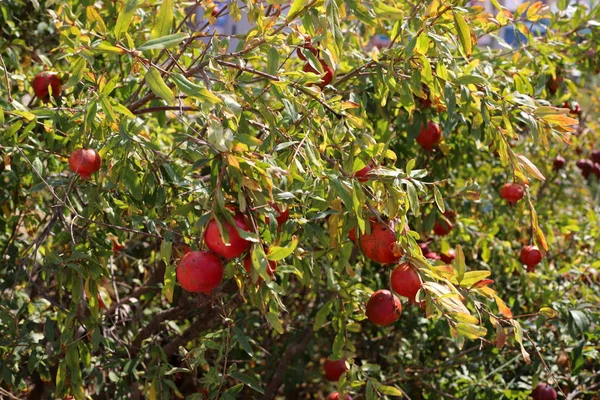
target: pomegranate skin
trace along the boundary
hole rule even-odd
[[[379,290],[372,295],[367,304],[366,309],[366,316],[372,323],[378,326],[387,326],[392,324],[398,320],[402,311],[402,306],[400,301],[397,296],[396,296],[388,290]]]
[[[381,264],[396,263],[403,254],[395,255],[393,252],[393,247],[397,240],[395,235],[389,226],[376,220],[370,220],[371,232],[360,236],[359,240],[361,248],[365,256],[370,259]]]
[[[449,234],[453,228],[453,224],[448,221],[442,220],[438,221],[436,221],[433,227],[433,230],[435,234],[441,236],[445,236]]]
[[[408,263],[402,263],[397,266],[392,273],[391,278],[391,286],[395,293],[408,298],[411,302],[415,302],[417,293],[422,286],[422,282],[418,273],[412,265]]]
[[[372,170],[371,166],[368,165],[363,168],[355,173],[354,175],[359,182],[364,183],[368,181],[369,180],[368,173]]]
[[[437,145],[441,142],[441,131],[439,125],[436,123],[429,120],[426,126],[422,126],[419,134],[416,139],[417,143],[425,150],[430,151]]]
[[[324,72],[318,85],[321,89],[328,85],[333,81],[334,71],[332,67],[327,64],[324,60],[320,59],[320,62]],[[308,62],[304,65],[303,70],[305,72],[310,72],[319,75],[319,71],[315,69]]]
[[[553,170],[557,171],[561,169],[565,166],[566,162],[565,158],[559,155],[553,160]]]
[[[533,272],[536,265],[540,263],[542,259],[542,255],[539,249],[535,246],[528,245],[528,246],[523,247],[520,254],[520,258],[521,262],[527,266],[527,272]]]
[[[356,242],[357,238],[356,237],[356,227],[354,227],[349,230],[348,235],[350,239],[352,242]]]
[[[57,97],[61,94],[61,90],[62,83],[60,78],[54,73],[45,71],[40,73],[35,76],[32,82],[32,86],[34,90],[35,95],[41,100],[45,102],[49,101],[50,93],[48,87],[50,86],[52,93],[52,97]]]
[[[276,220],[278,224],[278,228],[279,227],[285,223],[289,218],[290,213],[289,208],[286,207],[283,211],[282,211],[278,205],[272,204],[271,207],[275,212],[276,216]],[[270,223],[270,219],[267,215],[265,218],[265,222],[268,224]]]
[[[341,400],[341,396],[339,392],[332,392],[327,398],[327,400]],[[352,397],[349,395],[345,395],[344,398],[344,400],[352,400]]]
[[[318,56],[318,50],[310,43],[306,43],[302,45],[298,47],[297,46],[296,53],[300,60],[305,61],[307,60],[302,51],[302,48],[308,50],[314,54],[312,55]]]
[[[576,166],[580,169],[582,174],[584,178],[588,178],[592,172],[594,168],[594,164],[595,163],[590,160],[585,159],[581,159],[577,161]]]
[[[557,400],[557,393],[551,386],[546,383],[539,383],[536,387],[532,392],[532,398],[535,400]]]
[[[510,205],[515,205],[519,200],[523,198],[524,193],[522,185],[515,183],[506,183],[501,187],[500,193],[501,197],[505,199]]]
[[[179,262],[176,270],[177,280],[184,289],[189,292],[210,294],[222,281],[224,268],[221,261],[217,255],[207,251],[191,251],[183,256]]]
[[[83,179],[89,179],[91,174],[97,172],[100,168],[102,164],[102,161],[97,151],[93,149],[79,149],[74,151],[71,155],[69,159],[69,166],[72,172],[78,173]]]
[[[215,253],[227,259],[231,259],[239,256],[247,250],[251,244],[248,240],[242,239],[236,229],[227,222],[223,222],[223,228],[227,231],[229,238],[229,244],[225,244],[220,234],[217,223],[213,218],[209,223],[206,229],[204,240],[205,243],[208,248]],[[235,212],[234,219],[236,226],[242,230],[249,231],[249,229],[244,216],[240,212]]]
[[[591,160],[595,163],[600,163],[600,150],[593,150],[590,156],[590,160]]]
[[[330,381],[338,381],[344,372],[345,373],[348,369],[346,364],[346,360],[347,359],[343,358],[338,360],[331,360],[327,359],[325,362],[323,367],[324,369],[326,379]]]
[[[268,260],[267,274],[272,278],[277,267],[277,262],[272,260]],[[244,267],[247,273],[250,273],[252,265],[250,252],[244,259]]]
[[[443,262],[447,264],[451,264],[455,258],[456,256],[455,250],[454,249],[450,249],[445,253],[441,254],[440,257]]]
[[[425,258],[435,260],[440,260],[441,258],[438,253],[431,251],[425,254],[424,255]]]

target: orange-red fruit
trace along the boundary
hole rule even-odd
[[[268,260],[267,274],[272,278],[277,267],[277,262],[272,260]],[[244,267],[247,273],[251,273],[251,256],[249,252],[248,254],[244,259]]]
[[[391,276],[391,286],[394,291],[400,295],[409,298],[410,302],[414,302],[418,291],[422,286],[422,282],[418,273],[409,263],[402,263],[395,268]]]
[[[540,263],[542,259],[542,255],[539,249],[535,246],[528,245],[528,246],[523,247],[520,254],[520,258],[521,262],[527,266],[527,272],[533,272],[536,265]]]
[[[535,400],[557,400],[557,393],[551,386],[546,383],[539,383],[536,387],[532,392],[532,398]]]
[[[379,263],[384,264],[397,262],[403,254],[394,254],[394,246],[397,241],[395,234],[390,226],[375,220],[370,220],[371,233],[361,235],[359,240],[361,248],[365,256],[370,259]]]
[[[372,170],[371,166],[368,165],[356,172],[355,172],[354,176],[356,177],[359,182],[363,183],[368,181],[369,180],[368,173]]]
[[[444,236],[448,235],[453,228],[453,224],[451,222],[443,220],[439,220],[441,221],[436,221],[433,227],[433,230],[435,234],[440,236]]]
[[[511,205],[515,204],[523,197],[524,193],[522,185],[515,183],[507,183],[502,186],[500,192],[501,197],[505,199]]]
[[[356,237],[356,227],[354,227],[349,230],[348,234],[351,241],[356,242],[357,238]]]
[[[77,173],[84,179],[89,179],[91,174],[97,172],[100,168],[102,164],[102,161],[97,151],[93,149],[79,149],[74,151],[71,155],[69,159],[69,164],[71,171]]]
[[[328,65],[325,61],[321,59],[320,62],[323,69],[324,73],[318,86],[323,88],[331,83],[334,75],[334,71],[332,67]],[[308,62],[304,65],[303,70],[305,72],[310,72],[318,75],[321,73],[314,68]]]
[[[339,392],[332,392],[327,398],[327,400],[341,400],[341,396]],[[344,396],[344,400],[352,400],[352,397],[348,394]]]
[[[238,257],[250,247],[251,243],[246,240],[241,238],[236,228],[226,222],[223,222],[223,228],[227,231],[229,244],[225,244],[220,234],[217,223],[214,219],[209,222],[205,234],[204,241],[208,248],[217,254],[227,259]],[[234,220],[237,227],[242,230],[249,231],[246,219],[240,212],[236,212],[234,216]]]
[[[436,123],[429,120],[426,126],[422,126],[419,134],[416,139],[417,143],[423,148],[428,151],[432,150],[434,146],[438,145],[441,141],[441,131],[439,125]]]
[[[454,249],[450,249],[445,253],[441,254],[441,256],[440,256],[442,261],[447,264],[451,264],[455,258],[456,256],[455,250]]]
[[[182,287],[187,291],[197,293],[199,292],[209,294],[222,282],[224,268],[221,261],[217,255],[207,251],[193,251],[184,255],[179,262],[177,268],[177,280]]]
[[[372,295],[367,304],[366,309],[366,315],[369,320],[376,325],[381,326],[387,326],[392,324],[398,320],[402,311],[402,306],[398,297],[388,290],[379,290]]]
[[[324,370],[326,379],[330,381],[338,381],[343,373],[345,373],[348,369],[345,358],[337,360],[331,360],[327,359],[324,364]]]
[[[290,213],[289,208],[286,207],[283,211],[282,211],[278,205],[272,204],[271,207],[275,212],[276,216],[276,220],[279,226],[283,225],[289,218]],[[267,215],[265,218],[266,223],[268,224],[270,223],[270,219]]]
[[[304,49],[308,50],[314,54],[316,56],[318,55],[318,51],[313,45],[309,43],[306,43],[301,46],[299,46],[296,50],[297,55],[302,61],[306,61],[307,60],[302,51],[302,49]]]
[[[49,100],[50,93],[48,88],[50,87],[52,92],[52,96],[55,97],[59,96],[61,92],[61,87],[62,83],[60,78],[54,73],[45,71],[40,73],[35,76],[32,82],[32,86],[35,94],[38,98],[45,102]]]

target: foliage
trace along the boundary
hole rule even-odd
[[[600,93],[594,80],[599,68],[600,7],[559,3],[554,13],[543,3],[526,3],[512,13],[495,1],[493,15],[463,1],[296,1],[291,2],[231,1],[219,6],[203,0],[205,23],[196,21],[195,2],[52,0],[0,2],[2,70],[0,125],[3,186],[0,190],[0,328],[0,393],[11,398],[224,398],[323,398],[336,388],[366,400],[405,395],[411,398],[525,399],[540,379],[574,398],[599,390],[599,284],[590,271],[600,268],[599,182],[595,175],[584,179],[574,165],[579,157],[587,158],[600,136]],[[348,236],[350,229],[369,233],[369,219],[396,220],[398,246],[426,282],[418,296],[424,310],[403,300],[404,313],[393,326],[380,328],[365,320],[365,305],[373,291],[388,288],[392,266],[368,261]],[[249,217],[251,232],[238,232],[252,243],[250,278],[241,259],[226,263],[224,283],[210,295],[186,293],[176,282],[176,264],[187,247],[204,250],[203,233],[209,220],[232,221],[231,204]],[[103,161],[102,169],[86,181],[68,170],[68,156],[80,147],[97,149]],[[30,82],[43,69],[60,73],[64,93],[45,104],[34,98]],[[236,20],[247,14],[251,30],[235,37],[214,34],[215,19],[227,14]],[[414,141],[427,120],[440,124],[444,140],[429,153]],[[337,384],[324,382],[321,366],[325,358],[350,360],[351,369]],[[518,254],[526,244],[537,244],[545,257],[534,273],[526,273]],[[417,243],[429,240],[439,254],[456,247],[457,257],[451,266],[424,257]],[[505,182],[525,184],[525,198],[510,207],[498,194]],[[321,88],[319,75],[302,71],[305,63],[323,73],[321,59],[336,71],[332,83]],[[498,36],[502,28],[522,33],[513,49]],[[436,221],[452,222],[455,228],[443,238],[431,232]],[[381,50],[367,43],[375,33],[390,36],[391,44]],[[278,227],[274,205],[290,209],[290,219]],[[585,112],[577,117],[562,106],[565,101],[578,101]],[[301,49],[305,62],[296,56],[309,36],[320,55]],[[567,158],[567,167],[553,172],[552,161],[558,153]],[[476,45],[485,36],[497,39],[499,50]],[[367,165],[374,166],[364,184],[353,176]],[[267,272],[267,259],[279,261],[273,280]],[[533,29],[535,23],[546,27],[543,36]]]

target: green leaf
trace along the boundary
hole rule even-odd
[[[261,388],[260,384],[257,379],[251,376],[242,373],[238,371],[234,371],[230,373],[229,372],[229,376],[244,383],[252,389],[262,394],[264,394],[264,390]]]
[[[167,265],[164,276],[164,281],[163,292],[169,303],[173,303],[173,298],[176,282],[176,264],[174,264],[169,262],[165,265]]]
[[[125,50],[121,48],[117,47],[116,47],[105,41],[103,41],[92,47],[92,50],[97,53],[103,53],[120,54],[124,54]]]
[[[189,80],[182,74],[172,74],[171,77],[175,83],[178,89],[182,92],[187,95],[209,103],[214,104],[220,103],[223,101],[209,90],[202,86],[193,83]]]
[[[418,197],[417,190],[415,186],[412,182],[406,180],[407,192],[410,204],[410,208],[413,213],[416,217],[420,215],[420,210]]]
[[[270,246],[267,252],[267,257],[269,260],[276,261],[281,260],[289,256],[296,248],[298,244],[298,237],[293,235],[291,242],[287,244],[287,245],[283,247],[277,246]]]
[[[440,212],[443,213],[445,212],[445,206],[442,195],[437,187],[438,186],[434,186],[434,199],[437,206]]]
[[[173,104],[175,101],[175,97],[172,91],[166,84],[162,78],[160,72],[154,67],[150,67],[149,71],[146,74],[145,79],[148,85],[154,94],[163,99],[169,104]]]
[[[122,34],[126,32],[132,20],[138,5],[138,0],[128,0],[124,5],[120,11],[115,25],[114,32],[116,39],[118,40],[121,38]]]
[[[454,20],[455,25],[458,33],[459,41],[466,56],[466,57],[470,57],[472,52],[472,43],[471,34],[468,26],[463,16],[457,12],[453,12]]]
[[[172,26],[173,20],[173,8],[174,10],[173,0],[163,0],[163,2],[159,9],[151,35],[152,38],[157,38],[169,35]]]
[[[188,38],[190,34],[179,32],[181,33],[177,33],[149,40],[137,49],[142,51],[158,49],[166,49],[174,47],[180,44],[183,40]]]
[[[297,17],[297,14],[301,12],[309,3],[309,1],[305,0],[294,0],[289,10],[287,20],[290,21]]]
[[[254,354],[251,346],[248,339],[240,329],[234,326],[232,329],[237,341],[250,357],[254,357]]]
[[[487,332],[486,328],[482,327],[482,326],[460,322],[457,324],[456,329],[458,333],[471,339],[477,339],[485,336]]]
[[[281,322],[276,313],[272,312],[270,312],[266,314],[266,318],[269,323],[279,334],[283,334],[284,330]]]
[[[542,307],[539,311],[539,313],[547,317],[548,318],[552,319],[558,316],[558,312],[553,309],[549,307]]]
[[[455,269],[457,273],[457,281],[460,285],[461,284],[464,276],[465,276],[466,265],[465,264],[465,257],[461,245],[457,245],[456,248],[456,257],[453,263]]]
[[[466,287],[470,287],[474,284],[490,276],[491,272],[484,270],[478,271],[471,271],[465,272],[461,280],[456,282],[456,283],[460,282],[460,286]]]
[[[381,393],[385,395],[395,396],[399,397],[403,397],[404,396],[403,392],[399,389],[395,387],[391,386],[381,385],[377,387],[377,390]]]
[[[330,300],[324,304],[319,310],[316,315],[314,324],[313,329],[315,331],[319,330],[327,321],[327,317],[331,312],[334,301],[335,300]]]

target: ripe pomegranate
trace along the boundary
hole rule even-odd
[[[599,180],[600,178],[600,164],[596,163],[595,162],[592,168],[591,173],[593,173]]]
[[[332,67],[327,64],[324,60],[321,59],[319,60],[324,71],[324,73],[318,86],[321,88],[323,88],[328,85],[333,81],[334,71]],[[315,69],[308,62],[304,65],[303,70],[305,72],[310,72],[318,75],[321,73]]]
[[[277,262],[272,260],[268,260],[267,274],[272,278],[277,267]],[[243,264],[245,269],[248,274],[250,274],[252,264],[251,257],[250,253],[248,253],[244,260]]]
[[[590,159],[595,163],[600,163],[600,150],[593,150],[590,156]]]
[[[556,78],[552,77],[547,81],[547,86],[548,90],[552,95],[556,93],[561,83],[563,82],[564,78],[561,76],[557,74]]]
[[[438,253],[434,252],[435,251],[431,251],[425,254],[424,255],[425,258],[435,260],[440,260],[441,258]]]
[[[327,400],[341,400],[341,396],[339,392],[332,392],[327,398]],[[350,395],[346,394],[344,397],[344,400],[352,400],[352,398]]]
[[[585,159],[581,159],[577,161],[576,166],[580,169],[582,174],[584,178],[588,178],[590,174],[591,174],[594,167],[594,163],[592,161]]]
[[[368,165],[356,172],[355,172],[354,176],[356,177],[359,182],[363,183],[368,181],[369,179],[370,178],[366,175],[372,170],[372,167]]]
[[[523,247],[520,254],[520,258],[521,262],[527,266],[527,271],[532,273],[535,269],[535,266],[540,263],[542,259],[542,255],[539,249],[535,246],[528,245],[528,246]]]
[[[439,126],[436,122],[428,121],[427,126],[423,125],[421,129],[419,134],[416,139],[417,143],[423,148],[428,151],[432,150],[434,146],[438,145],[441,141],[441,131]]]
[[[349,230],[348,234],[351,241],[356,242],[357,238],[356,237],[356,227],[354,227]]]
[[[420,245],[419,246],[423,255],[427,254],[432,252],[430,248],[429,247],[429,243],[427,242],[423,242],[418,244]]]
[[[402,306],[400,301],[397,296],[396,296],[388,290],[380,290],[373,293],[366,306],[366,315],[369,320],[376,325],[381,326],[387,326],[397,321],[401,314],[402,310]]]
[[[447,264],[451,264],[455,258],[456,256],[455,250],[453,249],[449,249],[446,253],[442,253],[441,256],[440,255],[442,261]]]
[[[523,197],[524,193],[522,185],[515,183],[507,183],[503,185],[500,191],[501,197],[505,199],[510,205],[514,205]]]
[[[561,169],[565,166],[566,162],[565,158],[561,157],[563,156],[557,155],[553,161],[553,170],[557,171]]]
[[[313,55],[318,56],[318,51],[313,44],[309,42],[305,42],[304,44],[296,48],[296,53],[300,60],[305,61],[307,60],[303,53],[302,49],[308,50],[309,51],[313,53]]]
[[[532,392],[532,398],[535,400],[557,400],[557,393],[551,386],[546,383],[539,383],[536,387]]]
[[[229,238],[229,244],[225,244],[220,234],[217,223],[214,219],[209,222],[205,233],[204,240],[206,245],[210,250],[227,259],[229,259],[237,257],[247,250],[251,244],[248,240],[242,239],[236,229],[227,222],[223,222],[223,228],[227,231]],[[245,231],[249,231],[245,216],[243,216],[238,210],[234,216],[234,220],[237,227]]]
[[[220,11],[218,7],[214,7],[211,13],[211,16],[215,18],[217,17]]]
[[[565,101],[563,105],[563,108],[567,108],[571,111],[569,113],[576,116],[581,115],[582,111],[580,106],[579,103],[575,102],[570,103],[567,101]]]
[[[410,263],[402,263],[397,266],[392,273],[391,278],[391,286],[395,293],[408,298],[411,302],[415,302],[415,300],[417,293],[422,286],[422,282],[418,272],[416,270]]]
[[[82,179],[89,179],[91,174],[97,172],[100,168],[102,164],[102,161],[97,151],[93,149],[79,149],[74,151],[71,155],[69,159],[69,164],[71,171],[79,174]]]
[[[56,98],[61,94],[61,88],[62,84],[61,80],[56,73],[45,71],[40,73],[35,76],[32,82],[32,86],[35,94],[38,98],[44,102],[49,101],[50,92],[49,90],[49,86],[52,92],[52,96]]]
[[[285,223],[289,218],[290,213],[289,208],[281,209],[283,208],[281,205],[271,204],[271,208],[275,211],[276,215],[276,220],[278,224],[279,227]],[[270,223],[270,219],[267,215],[265,218],[266,223],[268,224]]]
[[[222,282],[224,268],[221,261],[217,255],[207,251],[193,251],[184,255],[179,262],[177,268],[177,280],[182,287],[187,291],[196,293],[199,292],[209,294]]]
[[[426,109],[431,107],[432,105],[432,101],[430,98],[430,92],[429,88],[426,84],[422,84],[423,91],[426,97],[424,98],[419,97],[415,95],[414,97],[416,101],[421,109]]]
[[[343,373],[345,373],[349,369],[346,362],[345,358],[337,360],[331,360],[327,359],[324,364],[324,370],[326,379],[330,381],[338,381]]]
[[[396,236],[391,226],[374,219],[370,219],[371,233],[361,235],[359,239],[361,248],[366,257],[378,263],[385,264],[397,262],[403,254],[394,254],[394,246],[397,241]]]
[[[453,228],[453,224],[451,222],[444,220],[438,220],[440,221],[436,221],[433,227],[433,230],[435,234],[440,236],[444,236],[448,235]]]

